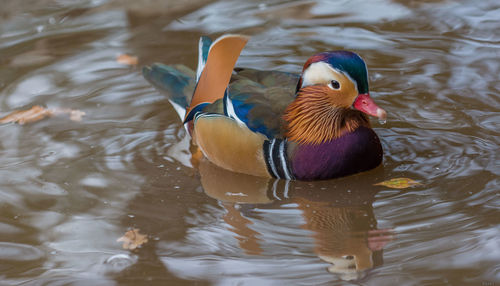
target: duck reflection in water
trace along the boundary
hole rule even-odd
[[[330,273],[338,274],[341,279],[346,280],[360,279],[365,271],[383,264],[382,254],[383,248],[392,238],[391,230],[379,230],[373,211],[372,203],[376,192],[375,187],[359,179],[353,186],[353,180],[349,178],[349,190],[341,188],[342,179],[331,181],[301,182],[278,180],[272,180],[235,173],[219,168],[205,160],[201,160],[199,167],[203,188],[207,195],[220,201],[227,212],[224,216],[224,221],[228,224],[245,253],[252,255],[258,255],[264,252],[261,239],[262,235],[252,227],[252,220],[245,216],[255,208],[264,209],[277,209],[283,204],[296,204],[302,215],[304,222],[302,228],[311,231],[315,247],[314,251],[321,260],[330,264],[327,268]]]

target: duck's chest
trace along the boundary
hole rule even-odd
[[[359,127],[354,131],[343,136],[322,144],[300,145],[291,146],[287,141],[271,141],[268,145],[264,147],[265,157],[269,158],[268,167],[270,173],[276,177],[285,178],[291,178],[301,180],[326,179],[344,176],[368,170],[376,167],[382,162],[383,154],[382,148],[378,137],[372,129],[365,127]]]

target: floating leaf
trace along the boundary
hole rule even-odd
[[[139,233],[139,229],[131,229],[126,232],[123,236],[118,239],[117,238],[117,242],[123,242],[122,248],[130,250],[134,250],[139,247],[148,242],[148,240],[147,235],[141,234]]]
[[[0,119],[0,123],[8,123],[12,122],[22,124],[34,122],[38,121],[48,116],[52,116],[53,112],[40,106],[33,106],[30,110],[21,110],[15,111],[4,117]]]
[[[125,54],[122,54],[117,57],[116,61],[119,63],[127,65],[137,65],[138,63],[138,57]]]
[[[47,109],[43,107],[37,105],[27,110],[19,110],[15,111],[0,119],[0,123],[14,123],[23,124],[35,122],[39,121],[45,118],[62,114],[70,114],[70,120],[77,121],[81,121],[85,113],[79,110],[75,110],[66,108],[59,108]]]
[[[388,180],[374,184],[375,185],[383,186],[396,189],[403,189],[420,185],[422,184],[414,180],[407,178],[394,178],[389,180]]]

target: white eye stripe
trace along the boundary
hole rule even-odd
[[[333,78],[332,73],[339,73],[334,70],[331,66],[323,62],[317,62],[312,64],[307,68],[302,77],[303,81],[302,83],[302,87],[307,86],[322,84],[328,82]]]
[[[302,76],[302,83],[301,87],[316,85],[326,85],[333,90],[336,90],[340,89],[340,78],[347,77],[350,79],[346,74],[333,68],[329,64],[322,62],[317,62],[310,65],[305,71]]]

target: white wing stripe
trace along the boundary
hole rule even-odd
[[[230,98],[229,99],[229,94],[226,94],[225,99],[226,97],[226,112],[229,117],[233,119],[237,122],[242,125],[245,125],[245,123],[237,117],[234,107]]]

